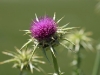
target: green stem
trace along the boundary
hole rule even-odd
[[[27,75],[22,71],[21,70],[19,75]]]
[[[54,51],[54,48],[52,46],[51,49],[52,50],[51,52],[53,61],[53,65],[54,65],[55,72],[57,75],[61,75],[59,71],[59,69],[57,59],[53,52],[52,51]]]
[[[100,50],[97,50],[96,58],[93,70],[92,75],[98,75],[99,74],[100,64]]]
[[[80,50],[77,54],[77,69],[79,70],[80,69],[81,59]]]
[[[82,75],[81,68],[80,70],[81,62],[81,57],[80,50],[74,55],[74,60],[72,61],[77,63],[74,65],[74,75]]]

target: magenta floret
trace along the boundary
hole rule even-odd
[[[43,40],[47,39],[53,36],[57,30],[57,25],[55,21],[51,18],[47,16],[44,16],[40,18],[39,19],[34,21],[33,23],[32,21],[32,25],[30,29],[31,32],[33,37],[40,41]]]

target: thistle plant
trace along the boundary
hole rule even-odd
[[[46,58],[49,60],[47,55],[46,52],[46,51],[50,50],[52,57],[54,67],[55,71],[53,74],[54,75],[62,75],[62,74],[58,65],[56,53],[55,47],[58,45],[61,45],[66,48],[69,49],[67,46],[68,45],[63,44],[62,41],[65,41],[70,43],[70,42],[66,37],[65,35],[67,35],[69,30],[73,29],[74,28],[76,27],[69,27],[68,29],[67,25],[69,24],[66,24],[60,27],[59,25],[58,27],[59,22],[63,19],[63,17],[60,19],[56,21],[55,19],[56,17],[55,12],[53,18],[46,15],[43,16],[38,18],[36,14],[35,15],[36,17],[31,24],[30,30],[23,30],[27,33],[24,34],[29,34],[30,38],[31,37],[28,42],[27,42],[22,46],[20,50],[24,48],[29,47],[29,44],[32,43],[33,49],[31,56],[32,57],[37,49],[37,48],[42,50]]]
[[[38,72],[42,71],[41,67],[36,63],[40,63],[44,64],[45,62],[37,59],[42,57],[38,56],[35,54],[31,57],[32,50],[30,49],[24,50],[20,50],[16,48],[16,52],[9,52],[11,51],[3,52],[3,54],[13,57],[10,59],[6,60],[2,62],[0,62],[0,64],[3,64],[13,62],[14,63],[13,68],[17,68],[20,69],[20,75],[23,75],[23,72],[26,71],[31,71],[29,72],[33,73],[33,69],[37,70]],[[31,59],[29,62],[30,57]]]
[[[84,49],[88,50],[86,49],[93,50],[92,44],[93,40],[93,39],[89,37],[91,34],[90,32],[86,32],[82,29],[80,30],[72,31],[72,33],[67,35],[67,38],[75,44],[75,45],[68,43],[69,47],[70,48],[75,51],[73,58],[74,57],[72,64],[74,68],[73,73],[72,75],[83,75],[81,68],[80,68],[82,60],[82,55],[81,50]]]
[[[82,56],[81,50],[84,49],[93,50],[92,43],[93,39],[91,38],[90,37],[91,33],[89,32],[85,32],[83,29],[79,30],[72,30],[77,27],[67,27],[68,23],[62,26],[59,26],[59,22],[64,18],[62,17],[61,19],[57,20],[56,19],[56,15],[55,12],[53,17],[46,15],[39,17],[35,14],[35,18],[32,22],[29,30],[23,30],[27,36],[28,34],[30,38],[25,44],[24,43],[20,49],[15,48],[16,50],[16,52],[8,51],[2,53],[6,55],[13,57],[10,59],[6,60],[2,62],[0,62],[0,64],[3,64],[13,62],[14,65],[13,66],[14,68],[18,68],[20,71],[20,75],[25,75],[24,72],[24,71],[28,71],[32,73],[36,70],[39,72],[41,71],[44,72],[44,70],[40,67],[38,63],[45,64],[45,62],[38,59],[38,58],[42,58],[40,56],[36,55],[36,51],[41,50],[48,61],[50,61],[47,54],[47,51],[50,51],[52,58],[53,63],[51,64],[51,62],[49,62],[51,65],[53,64],[54,70],[54,72],[48,74],[55,75],[62,75],[63,73],[63,71],[62,73],[58,64],[57,58],[57,54],[55,48],[60,45],[64,47],[69,51],[72,53],[74,53],[73,55],[73,59],[72,63],[73,67],[73,74],[71,75],[81,75],[85,74],[83,73],[81,68]],[[95,75],[99,73],[98,71],[100,64],[100,52],[99,48],[100,46],[96,47],[98,48],[97,58],[95,63],[92,75]],[[72,31],[72,32],[70,31],[71,29]]]

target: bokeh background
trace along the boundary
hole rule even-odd
[[[26,42],[29,37],[27,36],[23,36],[24,32],[18,31],[21,30],[29,29],[32,21],[35,17],[34,15],[36,12],[38,16],[44,15],[46,13],[52,17],[55,11],[57,14],[57,19],[61,18],[62,16],[66,16],[65,17],[59,24],[59,25],[63,25],[70,22],[69,27],[71,26],[78,27],[86,29],[86,31],[92,31],[93,33],[92,39],[93,37],[95,40],[95,42],[100,42],[100,5],[99,1],[93,0],[0,0],[0,57],[0,61],[6,60],[6,59],[10,58],[10,57],[3,55],[1,52],[6,50],[10,50],[14,51],[15,50],[14,47],[15,46],[19,48]],[[72,57],[68,55],[68,51],[65,49],[61,47],[60,47],[56,50],[60,49],[60,51],[58,51],[58,59],[61,70],[66,73],[63,75],[71,75],[72,67],[71,65]],[[81,67],[86,74],[87,75],[91,75],[94,62],[95,58],[96,51],[95,48],[93,52],[84,50],[82,51],[85,56],[84,57]],[[0,65],[0,75],[19,75],[19,70],[11,68],[12,64],[3,64],[5,65]],[[41,65],[46,72],[49,73],[53,72],[53,67],[49,66],[51,65],[46,61],[48,63],[44,65]],[[43,73],[39,73],[36,71],[35,70],[33,75],[44,75]],[[41,51],[36,52],[40,55],[43,55]],[[47,59],[45,58],[42,60],[46,60]],[[48,52],[48,56],[50,56],[49,54]],[[31,75],[30,73],[27,75]]]

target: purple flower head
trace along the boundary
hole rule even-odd
[[[45,15],[46,16],[41,17],[38,19],[36,15],[36,19],[32,22],[30,30],[32,34],[32,36],[38,40],[38,41],[45,40],[52,37],[55,33],[57,30],[57,25],[55,21],[55,20],[52,19],[52,18]]]

